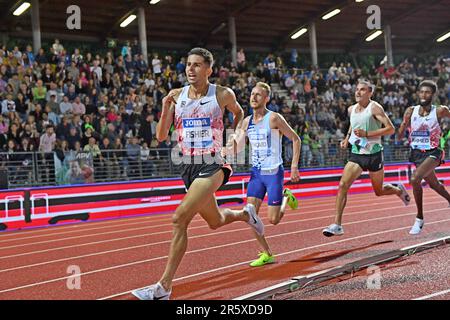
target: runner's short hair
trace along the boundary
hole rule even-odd
[[[368,86],[370,92],[374,92],[374,87],[370,81],[364,79],[360,79],[359,81],[358,79],[358,84],[362,84]]]
[[[433,94],[436,93],[437,89],[437,86],[435,82],[430,80],[426,80],[422,81],[419,85],[419,91],[420,89],[420,88],[424,86],[427,87],[431,88],[433,92]]]
[[[271,95],[271,89],[269,84],[262,82],[257,82],[255,86],[262,88],[267,94],[268,97],[272,96]]]
[[[190,50],[188,54],[188,58],[191,55],[198,55],[203,57],[205,62],[211,67],[213,66],[214,61],[212,53],[208,50],[204,48],[197,47]]]

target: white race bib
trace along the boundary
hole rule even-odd
[[[263,129],[259,129],[261,130],[249,132],[248,135],[249,140],[253,151],[257,151],[258,153],[263,154],[267,153],[268,148],[267,137],[267,130]]]
[[[356,145],[363,148],[367,146],[368,142],[367,138],[363,137],[358,137],[352,132],[350,137],[349,139],[349,143],[352,145]]]
[[[183,127],[182,131],[183,137],[183,144],[188,148],[203,149],[212,146],[213,142],[213,138],[210,118],[186,118],[182,120]]]
[[[431,148],[430,133],[427,129],[423,131],[413,131],[411,135],[411,147],[414,149],[426,150],[430,150]]]

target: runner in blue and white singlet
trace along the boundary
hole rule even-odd
[[[282,165],[283,161],[281,156],[282,152],[281,136],[279,130],[272,130],[270,127],[270,118],[272,114],[272,111],[268,111],[260,122],[254,123],[253,116],[250,116],[249,123],[247,130],[247,134],[251,147],[251,151],[252,167],[264,170],[272,170],[277,168]]]
[[[238,134],[241,138],[246,135],[250,144],[252,169],[251,167],[251,177],[247,189],[247,202],[254,205],[258,213],[267,192],[268,198],[268,209],[269,221],[276,226],[283,216],[286,203],[293,208],[297,208],[297,200],[288,188],[283,193],[284,177],[284,172],[282,154],[282,136],[284,135],[293,141],[293,156],[291,168],[291,181],[295,182],[299,181],[298,163],[300,154],[300,149],[301,145],[300,138],[281,115],[275,112],[269,111],[266,107],[270,97],[270,86],[264,83],[260,82],[252,89],[250,104],[253,110],[253,115],[244,118],[243,127],[246,133]],[[274,261],[274,257],[264,237],[256,235],[259,242],[264,249],[259,258],[251,263],[251,266],[261,266]]]
[[[268,111],[264,116],[262,120],[255,124],[252,116],[250,116],[247,134],[250,144],[252,166],[251,173],[251,179],[248,186],[247,196],[257,198],[263,200],[267,191],[268,197],[268,206],[281,206],[283,197],[284,174],[283,161],[281,156],[282,152],[281,136],[279,131],[270,129],[270,119],[273,111]]]

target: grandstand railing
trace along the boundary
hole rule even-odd
[[[101,156],[81,151],[73,151],[65,152],[63,161],[58,157],[57,153],[25,152],[0,152],[0,171],[7,174],[8,188],[66,185],[103,182],[138,180],[157,178],[179,177],[181,172],[181,166],[175,164],[172,160],[172,149],[159,149],[151,148],[148,154],[139,150],[132,152],[126,149],[116,150],[101,150]],[[347,160],[349,150],[341,150],[338,143],[332,143],[316,148],[308,147],[303,144],[300,162],[300,168],[335,167],[344,166]],[[409,155],[409,147],[385,143],[384,148],[384,158],[386,163],[401,162],[407,162]],[[283,156],[285,168],[289,169],[292,157],[292,144],[287,143],[283,147]],[[233,169],[237,172],[248,172],[250,167],[248,159],[248,149],[245,163],[233,163]],[[446,150],[446,158],[448,158],[448,150]]]

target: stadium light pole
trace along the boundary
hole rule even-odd
[[[33,44],[34,53],[37,54],[41,47],[41,38],[40,23],[39,4],[39,0],[31,0],[31,22],[32,26]]]
[[[236,32],[235,17],[233,16],[229,16],[228,21],[229,40],[231,44],[231,55],[232,61],[234,66],[237,67],[237,43]]]
[[[316,30],[315,23],[313,22],[309,25],[308,29],[309,33],[309,40],[310,48],[312,63],[314,66],[318,66],[318,56],[317,45]]]
[[[145,8],[141,6],[138,10],[138,19],[139,33],[139,37],[142,55],[143,55],[144,59],[148,66],[148,55],[147,44],[146,25]]]
[[[393,65],[394,67],[393,55],[392,42],[391,27],[389,24],[384,27],[384,32],[385,48],[387,59],[388,66],[392,67]]]

